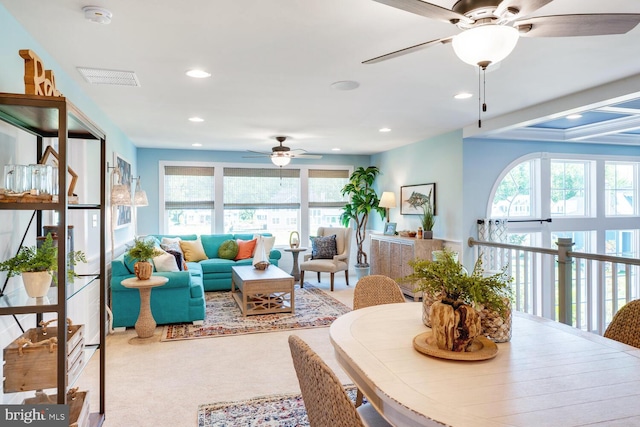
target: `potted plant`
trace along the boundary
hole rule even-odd
[[[432,239],[433,235],[433,228],[435,224],[435,216],[433,212],[433,206],[431,202],[431,198],[433,189],[430,189],[429,194],[427,195],[417,192],[413,192],[407,201],[413,208],[420,209],[422,210],[421,221],[423,232],[423,239]]]
[[[52,281],[57,282],[57,276],[55,273],[58,268],[58,249],[54,244],[50,232],[40,246],[22,247],[14,257],[0,263],[0,271],[7,271],[9,277],[21,275],[28,295],[33,298],[38,298],[46,296]],[[72,251],[68,253],[67,262],[69,267],[73,267],[79,262],[87,262],[85,255],[82,251]],[[68,268],[67,273],[67,279],[70,283],[77,276],[72,268]]]
[[[445,248],[434,261],[417,259],[409,262],[415,273],[403,278],[416,284],[416,291],[423,291],[423,321],[434,330],[439,347],[455,351],[464,351],[478,334],[483,333],[495,341],[507,341],[510,337],[511,291],[510,285],[511,279],[506,272],[506,268],[496,274],[484,275],[480,256],[476,262],[472,273],[468,274],[465,268],[458,262],[456,253]],[[483,323],[483,319],[494,319],[500,316],[502,325],[508,326],[508,338],[491,336],[488,326]],[[448,333],[438,339],[441,329],[448,329]],[[457,317],[463,320],[458,324],[453,320]],[[459,337],[467,337],[466,341]]]
[[[128,246],[127,255],[133,259],[138,260],[134,265],[134,271],[139,280],[147,280],[151,277],[153,268],[150,261],[156,254],[157,250],[156,245],[153,239],[148,239],[136,237],[132,245]]]
[[[358,279],[369,274],[369,268],[368,258],[366,253],[363,249],[363,245],[365,240],[369,214],[373,211],[377,211],[380,215],[382,220],[385,214],[385,209],[379,206],[379,198],[372,186],[374,181],[380,172],[378,168],[374,166],[370,166],[366,168],[362,167],[357,168],[351,175],[348,183],[341,189],[341,195],[349,197],[349,202],[344,206],[343,211],[340,217],[340,221],[345,227],[349,227],[352,219],[354,223],[356,232],[355,236],[357,249],[356,262],[355,266]]]

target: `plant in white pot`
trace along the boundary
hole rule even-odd
[[[9,277],[21,275],[28,295],[33,298],[38,298],[46,296],[52,281],[57,282],[58,254],[58,249],[54,244],[51,234],[47,234],[45,239],[40,246],[22,247],[14,257],[0,263],[0,271],[7,271]],[[87,262],[85,255],[82,251],[73,251],[68,253],[67,262],[69,267],[67,271],[67,279],[70,283],[77,276],[71,267],[75,266],[78,262]]]
[[[369,215],[373,211],[379,213],[382,220],[385,214],[385,209],[378,206],[380,201],[378,196],[372,186],[376,178],[380,172],[378,168],[374,166],[370,166],[366,168],[362,167],[357,168],[351,175],[348,182],[341,190],[342,195],[349,197],[349,202],[343,207],[343,211],[340,217],[340,220],[344,227],[349,227],[352,220],[353,220],[356,232],[355,235],[357,250],[356,259],[356,272],[359,278],[368,274],[369,267],[368,258],[363,246],[366,236],[366,232]]]

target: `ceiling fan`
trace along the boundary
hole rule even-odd
[[[591,36],[627,33],[640,22],[640,14],[611,13],[599,14],[576,14],[527,17],[554,0],[459,0],[449,9],[420,0],[374,0],[374,1],[426,17],[456,25],[462,32],[456,35],[429,41],[399,50],[364,61],[363,64],[377,63],[439,44],[452,43],[455,52],[462,61],[483,69],[504,59],[513,51],[519,37],[550,37]]]
[[[245,158],[260,157],[269,157],[274,165],[282,167],[288,165],[292,158],[296,158],[319,159],[323,157],[321,155],[305,154],[307,150],[301,149],[297,149],[291,150],[290,147],[283,146],[283,142],[288,138],[285,136],[276,136],[275,138],[280,144],[271,148],[273,152],[269,153],[247,150],[252,153],[256,153],[258,155],[250,156],[244,156]]]

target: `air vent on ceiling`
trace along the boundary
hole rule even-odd
[[[112,70],[89,68],[81,67],[77,67],[77,69],[87,82],[91,84],[104,85],[131,86],[140,86],[138,79],[134,72],[130,71]]]

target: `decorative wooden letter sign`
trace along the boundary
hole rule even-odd
[[[55,78],[53,70],[45,70],[42,61],[35,52],[26,49],[19,51],[19,55],[25,60],[25,72],[24,76],[25,88],[25,94],[30,95],[54,96],[58,97],[63,95],[55,88]]]

